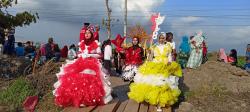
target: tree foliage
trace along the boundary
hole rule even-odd
[[[17,0],[0,0],[0,27],[4,28],[8,28],[20,26],[21,27],[25,25],[31,25],[29,24],[33,22],[36,23],[36,20],[39,18],[37,13],[33,14],[31,12],[23,11],[25,12],[20,12],[15,15],[12,15],[8,13],[9,12],[5,10],[10,7],[11,7],[15,4],[17,4]]]

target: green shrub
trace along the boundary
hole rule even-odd
[[[34,91],[29,83],[23,78],[19,78],[16,80],[6,89],[0,92],[0,103],[3,104],[11,106],[11,108],[17,109],[21,107],[23,102],[27,96],[29,96],[34,95]]]
[[[239,55],[238,60],[237,66],[240,67],[244,67],[244,66],[246,63],[245,57],[244,56],[240,56]]]

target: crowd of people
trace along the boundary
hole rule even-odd
[[[62,58],[67,59],[66,64],[62,65],[60,72],[56,74],[58,79],[58,80],[54,85],[55,89],[53,93],[55,97],[55,103],[60,106],[65,107],[71,105],[78,107],[84,106],[99,105],[106,104],[113,99],[111,94],[112,92],[111,84],[109,80],[109,75],[118,75],[122,77],[124,81],[130,81],[130,90],[128,93],[128,97],[138,102],[146,102],[152,105],[156,105],[158,110],[161,111],[161,107],[169,106],[178,101],[178,97],[181,92],[178,86],[179,80],[182,76],[182,69],[195,69],[208,60],[207,55],[207,48],[206,37],[200,32],[191,37],[186,36],[182,37],[182,41],[179,47],[179,51],[176,50],[176,45],[173,40],[174,36],[172,32],[164,33],[160,33],[158,37],[158,42],[151,45],[148,49],[141,47],[140,38],[136,36],[132,38],[131,46],[127,47],[116,47],[115,50],[111,47],[114,40],[104,40],[101,45],[99,41],[99,26],[93,26],[86,22],[80,32],[80,41],[78,45],[71,44],[69,48],[66,44],[61,50],[58,44],[54,43],[53,38],[49,38],[46,44],[33,43],[32,41],[28,41],[25,43],[18,42],[17,47],[13,49],[13,35],[7,35],[0,49],[6,54],[12,55],[13,53],[18,57],[25,57],[42,64],[49,60],[57,62]],[[227,56],[224,49],[219,50],[218,60],[226,63],[230,63],[233,65],[237,65],[237,51],[232,48],[230,55]],[[246,62],[245,69],[250,71],[250,44],[248,44],[246,52]],[[115,67],[116,72],[113,71]]]
[[[158,37],[158,42],[154,44],[147,50],[140,46],[140,38],[136,37],[132,37],[132,46],[123,48],[116,46],[115,50],[112,50],[112,43],[115,43],[114,40],[104,40],[101,46],[98,41],[99,37],[96,37],[96,28],[88,24],[84,24],[84,26],[81,30],[80,35],[79,49],[76,53],[72,53],[77,56],[73,59],[75,60],[68,61],[62,67],[59,73],[57,74],[58,80],[54,85],[55,89],[53,93],[55,96],[55,103],[60,106],[64,107],[72,105],[77,107],[104,104],[106,104],[112,100],[111,92],[112,92],[111,84],[109,81],[109,76],[113,74],[111,69],[115,67],[118,72],[114,74],[119,75],[126,81],[130,81],[130,92],[128,92],[129,98],[139,102],[147,102],[152,105],[156,105],[159,111],[163,107],[171,105],[178,101],[178,97],[181,92],[178,86],[178,81],[181,76],[182,78],[182,68],[195,68],[199,67],[201,63],[207,60],[206,56],[207,50],[205,39],[201,32],[191,37],[189,41],[187,37],[183,38],[183,41],[180,47],[180,53],[188,56],[177,56],[178,52],[177,52],[175,43],[173,40],[173,33],[170,32],[166,33],[161,33]]]
[[[228,56],[223,48],[221,48],[218,53],[218,61],[224,62],[225,63],[229,63],[234,66],[238,66],[238,59],[237,50],[235,49],[231,49],[229,54]],[[244,69],[249,72],[250,72],[250,44],[248,44],[246,48],[245,63],[245,65],[241,68]]]

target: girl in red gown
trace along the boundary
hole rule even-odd
[[[78,58],[74,60],[70,61],[67,61],[65,65],[64,65],[60,68],[60,72],[56,74],[58,78],[58,80],[54,85],[55,89],[53,93],[55,97],[55,103],[60,106],[64,107],[73,105],[73,106],[77,107],[84,106],[101,105],[106,104],[112,100],[110,83],[107,76],[102,70],[102,66],[98,59],[100,56],[101,51],[97,40],[94,40],[93,33],[91,29],[87,29],[85,33],[84,40],[82,40],[79,44],[79,51]]]

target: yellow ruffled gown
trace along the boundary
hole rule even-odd
[[[174,103],[178,101],[178,96],[179,96],[181,92],[178,87],[178,83],[179,77],[183,76],[182,75],[182,71],[181,68],[179,64],[175,62],[167,63],[172,60],[171,59],[171,49],[172,49],[169,43],[166,44],[158,45],[152,47],[151,49],[154,53],[154,57],[153,61],[147,61],[142,65],[139,67],[138,72],[135,76],[134,79],[134,83],[131,83],[130,87],[130,91],[128,94],[129,98],[134,100],[138,102],[139,103],[143,102],[147,102],[152,105],[156,105],[161,107],[170,106],[174,104]]]

